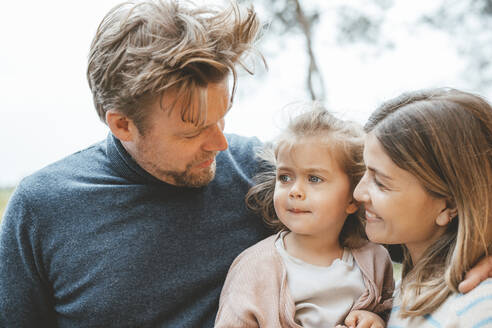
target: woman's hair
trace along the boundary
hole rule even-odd
[[[247,206],[261,214],[268,225],[277,231],[288,230],[279,220],[275,211],[273,199],[276,181],[276,167],[278,152],[281,145],[288,144],[294,144],[303,138],[315,137],[329,146],[331,153],[344,172],[348,175],[350,183],[350,191],[352,192],[364,173],[363,152],[364,133],[361,126],[354,122],[338,119],[318,103],[314,102],[300,108],[302,113],[292,118],[284,131],[271,143],[267,144],[256,154],[263,160],[260,173],[253,178],[255,185],[247,192],[246,199]],[[353,248],[359,247],[366,238],[363,224],[360,210],[348,216],[341,231],[339,239],[342,246]]]
[[[453,292],[457,292],[457,287],[466,272],[482,257],[489,254],[492,243],[491,222],[492,188],[492,108],[485,100],[476,95],[452,89],[432,89],[406,93],[381,105],[371,116],[365,126],[365,132],[374,134],[388,155],[396,165],[414,175],[430,195],[446,200],[448,207],[457,209],[457,216],[452,219],[443,236],[426,250],[421,260],[417,263],[412,263],[408,250],[404,250],[401,312],[404,317],[429,314],[434,310]]]
[[[199,125],[206,120],[206,88],[208,84],[221,82],[232,73],[233,81],[231,96],[231,104],[235,93],[237,76],[235,65],[239,64],[250,73],[253,73],[241,59],[244,54],[255,50],[254,45],[260,29],[260,23],[252,7],[244,10],[231,0],[229,8],[216,8],[210,5],[197,7],[187,0],[146,0],[126,2],[113,8],[103,19],[92,42],[88,63],[87,76],[96,109],[101,120],[105,123],[105,115],[108,110],[115,109],[132,119],[141,133],[145,133],[147,113],[144,106],[158,97],[162,97],[164,92],[170,90],[176,91],[182,106],[181,116],[184,121]],[[176,103],[165,110],[173,110]]]

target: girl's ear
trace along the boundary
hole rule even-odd
[[[359,208],[359,204],[356,202],[354,198],[352,198],[350,202],[348,204],[346,210],[347,215],[355,213],[358,209]]]

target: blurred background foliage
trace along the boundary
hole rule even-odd
[[[254,5],[261,6],[271,19],[263,43],[278,42],[296,35],[301,36],[304,40],[304,51],[309,59],[305,68],[305,86],[311,98],[326,100],[326,82],[319,68],[320,54],[315,48],[320,34],[333,32],[320,29],[321,25],[326,26],[325,20],[333,20],[331,26],[334,31],[335,39],[339,46],[351,46],[364,45],[366,54],[381,54],[394,48],[397,40],[384,28],[391,10],[396,4],[396,0],[323,1],[305,0],[254,0]],[[418,13],[416,19],[407,23],[406,27],[410,33],[418,28],[427,27],[448,34],[452,39],[456,50],[466,64],[461,76],[471,88],[480,93],[487,94],[490,90],[492,83],[492,28],[492,0],[437,0],[432,10]],[[423,0],[411,1],[416,6]],[[322,51],[331,51],[326,48]]]

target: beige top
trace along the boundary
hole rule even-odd
[[[294,302],[296,311],[295,318],[296,323],[306,328],[320,328],[333,327],[342,323],[352,307],[365,290],[362,273],[352,256],[350,249],[344,248],[342,257],[333,261],[331,265],[325,266],[320,266],[307,263],[287,253],[283,240],[289,232],[281,232],[281,237],[276,240],[275,245],[282,259],[287,271],[287,286]]]
[[[285,266],[275,246],[275,242],[279,237],[279,233],[263,240],[242,252],[234,261],[230,268],[221,294],[215,327],[257,327],[276,328],[301,327],[294,320],[296,310],[295,305],[288,287]],[[351,310],[363,309],[377,313],[384,317],[387,310],[391,309],[392,297],[394,286],[391,261],[388,253],[384,247],[369,242],[362,247],[350,250],[362,273],[366,290],[356,301]]]

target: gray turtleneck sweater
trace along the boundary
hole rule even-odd
[[[261,219],[246,209],[244,198],[258,165],[253,156],[255,146],[261,145],[257,139],[248,139],[233,135],[228,135],[229,149],[217,155],[217,176],[208,186],[196,189],[176,187],[159,181],[138,166],[115,137],[110,134],[106,140],[51,165],[24,179],[19,185],[11,198],[0,227],[0,327],[212,327],[218,304],[219,294],[229,266],[239,252],[269,235]]]

